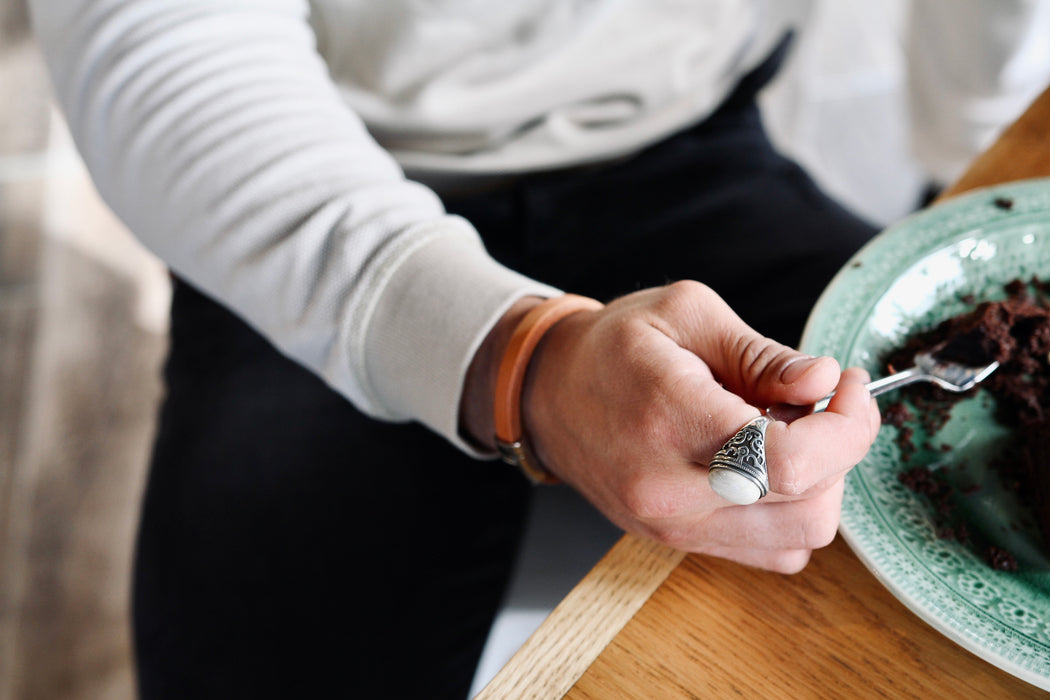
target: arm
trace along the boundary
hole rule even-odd
[[[558,293],[501,267],[488,258],[469,223],[445,214],[433,193],[407,180],[339,99],[314,49],[302,2],[291,0],[32,0],[35,19],[72,130],[101,193],[126,223],[178,273],[233,307],[278,345],[371,414],[386,419],[419,419],[462,446],[491,447],[493,380],[510,332],[537,297]],[[840,374],[834,361],[807,359],[748,330],[711,291],[693,282],[631,294],[598,312],[573,315],[554,326],[537,349],[527,377],[523,403],[525,432],[546,464],[622,527],[683,549],[713,553],[768,568],[795,570],[835,532],[843,473],[869,446],[878,417],[857,376]],[[761,406],[777,402],[808,403],[839,383],[838,394],[827,412],[769,430],[773,496],[747,509],[727,505],[712,494],[703,475],[707,458]]]
[[[405,179],[393,159],[372,140],[358,117],[345,107],[315,50],[305,2],[298,0],[151,0],[144,2],[101,0],[33,0],[33,20],[52,72],[54,87],[80,151],[102,196],[129,228],[180,275],[236,310],[286,353],[314,371],[368,414],[388,420],[418,419],[464,447],[457,429],[459,396],[469,361],[487,331],[511,304],[526,295],[557,293],[501,267],[487,256],[473,227],[460,218],[447,216],[434,193]]]

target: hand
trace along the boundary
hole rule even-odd
[[[630,294],[599,311],[574,314],[552,328],[538,347],[528,371],[523,399],[524,431],[535,453],[550,470],[578,490],[618,526],[685,551],[706,553],[781,572],[796,572],[805,566],[813,549],[830,544],[838,526],[844,475],[868,450],[880,426],[877,407],[863,386],[868,375],[859,369],[842,372],[832,358],[811,358],[757,334],[739,319],[719,296],[702,284],[686,282]],[[705,466],[725,441],[764,407],[776,403],[810,404],[836,390],[827,411],[792,422],[770,424],[765,435],[771,494],[754,505],[736,507],[709,490]]]

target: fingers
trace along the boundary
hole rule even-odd
[[[837,532],[844,480],[840,477],[825,490],[804,501],[761,502],[748,506],[722,507],[701,520],[685,518],[670,522],[650,523],[650,529],[642,533],[677,549],[728,559],[746,565],[782,573],[796,573],[804,568],[812,551],[831,544]]]
[[[766,434],[766,454],[771,492],[790,496],[798,496],[859,463],[870,447],[879,429],[880,421],[877,407],[864,385],[868,375],[861,370],[852,369],[843,373],[835,395],[825,412],[810,415],[790,423],[776,422],[768,426]]]
[[[745,550],[785,551],[790,550],[812,550],[826,546],[833,540],[838,528],[844,479],[842,475],[804,499],[761,502],[747,506],[731,506],[719,508],[700,516],[684,514],[671,518],[650,520],[646,523],[648,535],[674,548],[687,551],[704,551],[715,547]]]
[[[760,335],[743,322],[718,295],[708,288],[695,282],[679,282],[664,289],[666,299],[656,308],[661,317],[657,325],[679,345],[704,359],[719,382],[729,391],[740,396],[753,405],[765,406],[777,403],[802,404],[813,403],[827,395],[838,381],[840,370],[837,361],[829,357],[812,357]]]
[[[833,399],[825,412],[809,415],[789,423],[777,421],[768,425],[765,435],[765,451],[771,495],[797,497],[852,468],[864,457],[878,432],[880,421],[877,406],[863,384],[869,377],[863,370],[851,369],[842,374]],[[695,463],[707,465],[718,449],[747,422],[758,414],[758,410],[751,406],[741,407],[737,396],[717,387],[703,396],[706,411],[697,415],[697,430],[691,456]],[[699,509],[726,502],[712,493],[706,494],[694,494]]]

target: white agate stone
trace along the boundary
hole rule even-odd
[[[726,469],[714,469],[709,472],[709,483],[711,487],[719,496],[737,505],[748,505],[757,502],[762,494],[759,486],[750,479],[736,472]]]

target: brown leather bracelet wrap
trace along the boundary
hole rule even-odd
[[[558,479],[543,467],[527,447],[524,437],[521,416],[522,393],[526,371],[534,351],[545,333],[559,321],[572,314],[583,311],[600,309],[604,305],[593,299],[576,295],[569,294],[546,300],[529,311],[515,329],[505,350],[498,372],[495,393],[495,437],[497,448],[503,460],[520,468],[533,483],[557,483]]]

